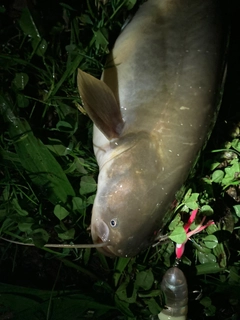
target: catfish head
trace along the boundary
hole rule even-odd
[[[118,104],[110,88],[102,81],[96,79],[80,70],[78,71],[78,87],[86,110],[98,129],[94,129],[101,133],[99,140],[95,136],[94,143],[98,145],[95,149],[95,151],[100,169],[98,180],[98,188],[92,211],[91,231],[93,242],[97,244],[106,243],[99,250],[106,255],[111,256],[134,256],[142,249],[146,248],[152,241],[158,230],[161,217],[158,213],[161,205],[158,201],[159,197],[159,181],[158,173],[160,173],[161,164],[159,150],[159,144],[156,137],[151,133],[143,131],[139,131],[124,130],[124,125]],[[105,139],[105,144],[101,142],[101,134]]]
[[[161,217],[158,214],[160,205],[158,202],[159,195],[158,172],[160,172],[160,161],[158,151],[158,142],[146,132],[136,132],[138,133],[127,135],[115,140],[114,143],[104,157],[106,160],[101,167],[98,179],[98,190],[93,206],[91,226],[91,232],[94,243],[99,243],[106,242],[108,246],[99,248],[102,253],[111,256],[134,256],[141,250],[147,247],[153,240],[158,230],[159,224],[156,219]]]

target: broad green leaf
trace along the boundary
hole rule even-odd
[[[179,244],[180,244],[184,243],[187,239],[187,236],[185,231],[183,227],[184,226],[177,226],[169,236],[170,239],[175,242]]]
[[[208,254],[198,251],[198,257],[199,261],[201,264],[212,263],[216,263],[217,261],[216,262],[216,258],[213,254],[209,253]]]
[[[215,170],[212,175],[212,182],[219,183],[221,183],[224,176],[224,172],[221,170]]]
[[[32,55],[36,52],[37,55],[42,56],[43,56],[47,48],[47,43],[45,39],[42,39],[39,31],[35,21],[28,7],[26,7],[22,10],[22,14],[20,19],[19,20],[19,24],[24,34],[31,38],[31,42],[33,50]]]
[[[216,236],[212,235],[210,235],[206,236],[206,237],[202,239],[206,246],[206,247],[211,249],[216,247],[218,243],[218,240]]]
[[[58,233],[59,238],[63,240],[70,240],[74,239],[75,233],[75,229],[73,228],[70,229],[64,232],[60,233]]]
[[[150,292],[146,293],[139,292],[138,295],[139,297],[144,298],[148,298],[159,297],[161,293],[161,290],[159,289],[157,290],[151,290]]]
[[[234,205],[233,207],[236,214],[240,219],[240,205]]]
[[[15,77],[13,80],[13,84],[15,85],[18,90],[23,90],[27,84],[29,80],[29,76],[25,73],[17,73],[16,72]]]
[[[191,209],[192,210],[196,210],[198,207],[197,201],[198,199],[199,193],[192,193],[190,197],[189,198],[185,200],[185,205]]]
[[[200,302],[205,308],[205,313],[207,317],[211,317],[215,315],[216,311],[216,308],[213,304],[212,306],[212,302],[210,298],[208,297],[204,297],[204,298],[200,300]]]
[[[232,142],[232,147],[239,152],[240,152],[240,140],[238,139],[234,139]]]
[[[69,213],[65,208],[58,204],[57,204],[54,209],[54,213],[55,215],[60,221],[65,219],[69,214]]]
[[[14,208],[20,216],[27,216],[28,214],[28,212],[20,207],[20,206],[18,202],[17,198],[14,198],[11,202]]]
[[[19,108],[25,108],[29,106],[29,99],[27,98],[22,94],[17,94],[17,104]]]
[[[207,307],[211,306],[212,302],[210,298],[208,297],[204,297],[204,298],[200,300],[200,303],[205,307]]]
[[[185,203],[190,197],[192,193],[192,189],[190,189],[192,188],[188,189],[185,195],[184,194],[183,202]]]
[[[33,230],[31,234],[29,235],[31,236],[33,240],[35,245],[41,247],[46,243],[47,243],[49,239],[49,235],[46,230],[42,229],[43,228],[39,228],[34,230]]]
[[[26,8],[23,8],[21,17],[19,20],[19,24],[22,30],[26,35],[31,37],[31,38],[39,41],[40,37],[40,35],[36,25],[28,7],[24,7]]]
[[[217,263],[204,263],[206,264],[197,265],[196,267],[196,271],[197,275],[209,274],[216,273],[226,270],[223,268],[219,267],[219,264]]]
[[[121,257],[117,259],[117,261],[114,271],[113,278],[115,287],[117,286],[118,282],[124,271],[127,267],[129,263],[131,260],[131,258],[121,258]]]
[[[115,294],[114,298],[116,307],[120,310],[123,314],[131,319],[132,318],[134,318],[134,314],[132,312],[129,307],[129,303],[125,301],[120,300],[117,294]]]
[[[220,164],[220,162],[211,162],[210,165],[210,170],[212,171],[216,169]]]
[[[76,320],[76,310],[78,310],[77,315],[78,319],[98,319],[103,317],[111,310],[117,310],[117,308],[108,304],[108,302],[97,301],[96,297],[89,296],[81,293],[81,291],[54,291],[40,290],[32,288],[27,288],[4,284],[1,284],[0,290],[2,310],[11,310],[9,314],[14,313],[14,320],[33,320],[48,319],[49,313],[49,299],[51,299],[51,311],[53,315],[49,319],[58,320],[66,319],[71,320]]]
[[[211,253],[211,250],[208,248],[196,242],[192,239],[192,243],[193,245],[197,250],[198,251],[204,253],[202,254],[207,254]]]
[[[181,220],[181,215],[179,214],[177,214],[174,219],[173,219],[169,225],[169,227],[168,227],[170,231],[175,229],[178,224],[183,225],[183,222]]]
[[[80,194],[83,195],[95,192],[97,187],[97,185],[93,177],[89,176],[84,176],[81,178],[80,187]]]
[[[233,159],[231,162],[231,166],[227,167],[224,169],[225,173],[225,175],[223,179],[222,180],[222,185],[226,187],[230,185],[231,184],[239,184],[239,180],[237,179],[236,174],[238,172],[240,172],[240,165],[238,161],[238,159]]]
[[[104,28],[102,28],[95,31],[93,29],[94,35],[94,37],[96,48],[100,48],[104,51],[106,51],[107,47],[109,43],[107,37],[108,39],[108,33],[106,29]]]
[[[84,265],[86,265],[87,267],[91,254],[91,249],[85,249],[83,253],[83,259]]]
[[[138,287],[140,287],[145,290],[150,290],[152,286],[154,281],[154,277],[152,272],[150,269],[146,271],[142,271],[138,273],[137,272],[135,284]]]
[[[56,126],[57,129],[61,131],[65,131],[65,130],[69,131],[70,128],[72,131],[72,127],[73,128],[71,124],[65,121],[59,121]]]
[[[83,174],[87,174],[87,171],[84,166],[84,159],[82,158],[78,158],[78,157],[74,159],[74,163],[76,167],[76,170],[81,173]]]
[[[230,267],[229,277],[230,281],[231,284],[235,284],[240,285],[240,281],[239,268],[234,266]]]
[[[126,10],[131,10],[135,5],[136,4],[136,0],[129,0],[125,1],[125,2],[124,6],[128,9]]]
[[[27,222],[20,222],[22,223],[18,223],[18,227],[20,231],[28,233],[32,232],[32,225],[35,223],[31,222],[33,223]]]
[[[32,41],[32,44],[33,48],[36,48],[36,54],[41,57],[43,57],[44,56],[46,51],[47,51],[48,45],[46,40],[42,38],[40,41]]]
[[[159,313],[162,309],[161,308],[154,298],[149,298],[151,299],[146,299],[144,300],[148,307],[152,315],[156,315],[159,314]]]
[[[88,197],[87,200],[87,205],[92,205],[94,202],[96,195],[92,195]]]
[[[83,202],[82,198],[78,197],[73,197],[72,200],[73,205],[73,209],[74,211],[78,211],[82,210],[85,206]]]
[[[80,21],[85,24],[89,24],[92,25],[93,23],[89,15],[87,14],[82,14],[80,17]]]
[[[133,290],[129,293],[129,289],[128,291],[127,289],[129,285],[129,281],[128,276],[125,281],[122,283],[120,285],[116,291],[116,294],[121,301],[124,301],[128,303],[135,303],[137,298],[137,290],[135,286],[133,286]]]
[[[66,147],[64,145],[60,144],[55,144],[57,145],[46,145],[47,148],[54,153],[59,156],[62,156],[66,154]]]
[[[205,216],[209,216],[213,215],[214,212],[212,208],[208,205],[204,205],[200,208],[202,209],[200,210],[202,215]]]
[[[69,196],[76,196],[73,189],[60,165],[48,149],[39,139],[35,137],[27,121],[16,116],[13,112],[13,107],[9,101],[0,96],[0,111],[8,125],[8,130],[16,151],[26,172],[34,184],[41,188],[42,191],[46,198],[54,204],[60,203],[67,203]]]

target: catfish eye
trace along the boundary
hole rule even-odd
[[[117,219],[115,218],[116,219],[111,219],[110,224],[112,228],[113,226],[113,228],[117,226],[118,222],[117,224]]]

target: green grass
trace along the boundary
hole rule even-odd
[[[0,7],[0,75],[1,87],[0,94],[1,134],[0,147],[1,154],[0,171],[0,236],[24,243],[32,243],[37,247],[19,246],[1,240],[0,247],[0,295],[0,317],[14,315],[14,319],[115,319],[149,319],[150,315],[157,315],[162,307],[160,283],[165,272],[175,262],[175,244],[170,241],[149,249],[132,259],[118,258],[109,260],[94,249],[45,248],[44,243],[71,244],[91,243],[89,231],[91,208],[96,190],[98,169],[92,148],[92,123],[84,113],[77,89],[76,76],[77,67],[99,78],[102,71],[105,59],[123,23],[135,1],[112,0],[105,4],[88,0],[56,4],[52,2],[38,1],[36,5],[19,11],[8,4]],[[237,319],[239,313],[240,279],[239,238],[240,199],[239,192],[240,166],[239,162],[240,146],[239,121],[230,121],[230,131],[219,140],[217,131],[199,160],[192,177],[183,189],[184,196],[176,208],[176,217],[165,231],[175,242],[181,242],[183,220],[187,221],[190,211],[200,207],[200,216],[215,220],[215,224],[193,237],[187,244],[180,266],[185,273],[189,284],[189,314],[194,319],[204,319],[208,316],[218,319]],[[202,292],[200,300],[195,300],[193,290]]]

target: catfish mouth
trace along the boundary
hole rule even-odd
[[[111,248],[111,245],[109,237],[109,232],[110,234],[109,228],[105,222],[101,219],[96,219],[94,225],[92,222],[91,228],[91,232],[93,243],[101,246],[97,247],[97,250],[103,254],[110,257],[116,257],[116,255],[110,250],[109,246],[109,244]]]
[[[108,247],[107,242],[103,242],[101,238],[99,236],[96,241],[94,239],[94,244],[102,244],[102,246],[98,247],[96,247],[97,250],[106,256],[111,257],[118,257],[109,249],[109,245]],[[104,245],[105,244],[107,245]]]

